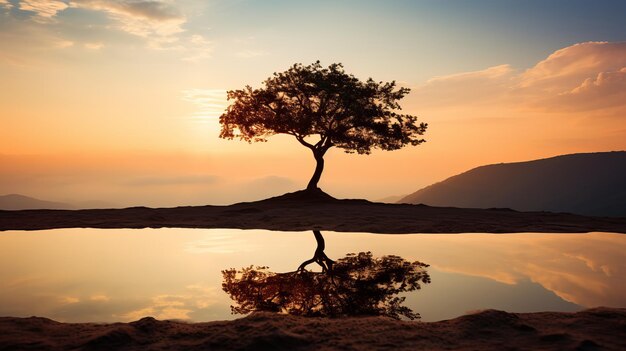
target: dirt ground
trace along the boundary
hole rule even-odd
[[[0,318],[0,350],[386,350],[448,349],[459,350],[626,350],[626,309],[595,308],[575,313],[550,312],[532,313],[508,313],[492,309],[444,321],[430,323],[401,321],[383,317],[340,318],[336,319],[309,318],[267,313],[255,313],[239,320],[202,323],[187,323],[175,321],[159,321],[149,317],[130,323],[100,324],[89,323],[73,324],[56,322],[45,318]]]

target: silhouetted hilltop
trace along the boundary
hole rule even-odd
[[[593,217],[562,213],[538,212],[522,212],[498,209],[468,209],[449,207],[432,207],[424,205],[376,203],[360,199],[337,199],[318,189],[294,192],[259,201],[239,203],[227,206],[190,206],[170,208],[135,207],[120,209],[57,210],[40,210],[0,211],[0,230],[33,230],[82,227],[101,228],[154,228],[169,227],[192,228],[228,228],[308,231],[312,229],[348,232],[398,233],[503,233],[526,232],[570,233],[583,232],[611,232],[626,233],[626,218]]]
[[[522,211],[541,211],[562,212],[598,216],[626,216],[626,151],[613,152],[573,154],[525,162],[496,164],[479,167],[424,188],[402,199],[400,203],[421,203],[433,206],[450,206],[468,208],[510,208]]]
[[[74,207],[69,204],[57,202],[46,201],[18,194],[0,195],[0,209],[5,210],[12,210],[35,209],[73,209]]]
[[[296,202],[301,203],[301,202],[314,203],[318,202],[323,203],[339,201],[335,198],[318,188],[313,190],[301,190],[285,194],[254,202],[255,203],[265,204],[270,203]]]

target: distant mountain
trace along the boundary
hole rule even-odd
[[[393,196],[389,196],[375,200],[375,202],[388,203],[395,203],[407,196],[405,195],[397,195]]]
[[[57,202],[46,201],[18,194],[0,195],[0,210],[12,210],[35,209],[73,209],[74,207],[69,204]]]
[[[539,211],[566,212],[585,215],[606,216],[626,216],[626,151],[573,154],[525,162],[496,164],[479,167],[424,188],[398,201],[400,203],[407,203],[470,208],[510,208],[523,211]]]

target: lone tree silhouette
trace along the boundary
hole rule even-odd
[[[220,117],[221,138],[230,139],[238,138],[250,142],[267,141],[267,137],[277,134],[286,134],[294,136],[298,142],[311,150],[316,161],[315,171],[307,186],[307,190],[316,189],[324,167],[324,155],[333,146],[343,149],[347,153],[370,154],[372,149],[395,150],[408,145],[418,145],[426,140],[420,138],[428,124],[416,122],[418,117],[399,113],[401,108],[398,102],[409,92],[409,88],[397,87],[395,82],[376,82],[370,78],[365,82],[344,71],[342,64],[336,63],[324,68],[318,61],[309,65],[295,64],[283,73],[276,73],[265,81],[263,88],[257,89],[247,86],[243,89],[228,91],[228,100],[235,100]]]
[[[238,270],[233,268],[222,271],[223,279],[222,288],[234,301],[236,305],[231,305],[231,313],[244,314],[256,311],[264,311],[279,312],[308,317],[318,316],[329,317],[360,316],[385,316],[397,319],[404,317],[410,319],[419,319],[420,315],[403,304],[406,298],[403,294],[421,289],[421,285],[430,283],[430,277],[426,269],[429,265],[418,261],[411,262],[394,255],[375,257],[369,252],[361,252],[357,254],[348,254],[336,261],[331,270],[320,272],[311,272],[301,267],[297,271],[284,273],[271,272],[266,266],[249,266]]]

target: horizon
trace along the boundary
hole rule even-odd
[[[395,82],[412,90],[400,103],[404,111],[429,124],[424,144],[391,152],[376,150],[370,156],[348,155],[333,147],[328,153],[320,187],[332,196],[374,200],[410,193],[476,167],[491,164],[528,161],[568,154],[626,150],[626,42],[625,3],[611,2],[556,1],[546,4],[539,1],[414,2],[402,1],[386,4],[373,2],[259,3],[248,1],[198,1],[0,0],[0,73],[6,88],[1,96],[0,194],[20,194],[50,201],[68,202],[103,201],[122,206],[163,206],[223,204],[254,200],[303,189],[315,165],[310,153],[289,136],[275,135],[264,144],[220,139],[218,118],[227,105],[226,90],[261,87],[262,81],[296,63],[309,64],[319,59],[324,67],[341,61],[347,72],[361,79]]]
[[[1,209],[24,209],[31,208],[34,204],[29,201],[34,200],[41,202],[38,206],[44,203],[57,209],[78,209],[101,208],[109,207],[110,208],[120,208],[119,204],[98,200],[84,200],[76,202],[70,202],[52,201],[48,199],[43,199],[37,198],[23,194],[13,193],[0,194],[0,200],[4,200],[9,202],[0,204]],[[434,186],[445,183],[454,179],[458,176],[469,174],[473,171],[487,167],[506,165],[526,164],[562,158],[570,158],[574,156],[588,155],[626,153],[626,150],[615,150],[617,151],[596,152],[565,154],[532,160],[504,163],[496,163],[483,165],[461,172],[460,173],[423,187],[414,192],[401,195],[393,195],[378,199],[368,199],[371,201],[394,203],[400,203],[400,200],[406,199]],[[294,191],[283,194],[270,195],[270,197],[278,197],[303,191],[303,189],[299,189]],[[23,204],[15,203],[15,197],[28,202]],[[261,198],[252,200],[263,200]],[[441,206],[446,206],[446,204],[441,204]],[[4,208],[4,206],[9,206],[9,208]],[[231,205],[226,203],[222,205]]]

